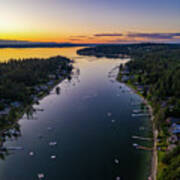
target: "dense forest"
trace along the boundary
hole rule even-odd
[[[71,66],[72,61],[66,58],[59,56],[58,56],[45,59],[34,58],[28,59],[11,60],[7,62],[0,63],[0,132],[1,132],[15,122],[16,119],[23,113],[25,108],[29,105],[35,102],[38,102],[38,99],[49,92],[50,89],[61,80],[65,78],[69,78],[73,67]]]
[[[158,139],[158,157],[159,161],[158,166],[158,179],[163,180],[180,180],[180,153],[175,152],[179,152],[180,138],[180,132],[179,128],[180,120],[180,44],[157,44],[147,43],[145,44],[115,45],[110,45],[98,46],[94,48],[86,48],[78,51],[78,54],[83,55],[101,57],[109,57],[111,58],[128,57],[132,59],[125,66],[121,65],[120,68],[119,74],[117,79],[126,83],[137,90],[139,93],[147,99],[153,108],[154,117],[154,122],[159,132]]]

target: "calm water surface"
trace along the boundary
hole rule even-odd
[[[43,109],[43,111],[36,111],[29,120],[25,114],[19,122],[22,136],[16,139],[7,139],[5,147],[23,147],[23,150],[9,151],[9,155],[4,160],[0,160],[0,180],[34,180],[38,179],[38,174],[43,172],[45,180],[115,180],[118,175],[123,180],[136,180],[147,179],[148,165],[148,152],[137,150],[131,145],[134,143],[143,143],[132,139],[131,136],[136,135],[146,135],[150,127],[148,118],[132,117],[132,112],[135,107],[131,105],[132,101],[138,102],[141,101],[140,97],[134,94],[124,85],[115,81],[115,77],[117,73],[116,66],[127,61],[123,60],[89,57],[79,57],[76,53],[77,48],[52,48],[42,49],[38,48],[36,49],[6,49],[0,50],[0,58],[3,62],[10,58],[33,57],[46,57],[58,55],[64,55],[75,60],[74,66],[75,72],[71,81],[66,80],[59,84],[61,91],[58,96],[54,90],[47,96],[41,100],[39,105],[34,105],[34,109]],[[57,142],[56,146],[50,146],[48,142]],[[145,127],[145,130],[139,130],[141,126]],[[34,152],[34,156],[29,155],[30,152]],[[57,156],[53,160],[52,156]]]

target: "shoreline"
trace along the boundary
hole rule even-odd
[[[153,139],[153,149],[151,163],[151,168],[150,177],[149,175],[148,180],[156,180],[157,178],[156,179],[157,175],[157,165],[158,161],[157,150],[157,143],[158,131],[155,127],[154,121],[153,108],[146,99],[142,96],[144,102],[148,108],[149,110],[150,116],[150,120],[152,123]]]
[[[20,112],[19,116],[15,118],[13,124],[11,125],[12,126],[1,130],[0,132],[0,136],[1,135],[5,132],[14,127],[15,123],[17,123],[22,117],[26,111],[27,109],[28,108],[32,105],[36,104],[36,102],[32,102],[32,103],[26,106],[20,108],[23,108],[22,112]],[[56,82],[50,87],[49,88],[49,92],[55,88],[55,86],[64,81],[66,78],[62,79],[57,80],[57,82]],[[41,100],[45,97],[49,95],[49,94],[44,92],[44,93],[43,95],[39,97],[38,101],[38,103],[40,99]],[[0,140],[0,149],[3,145],[3,141]]]
[[[0,135],[1,135],[5,132],[13,128],[17,122],[19,122],[21,118],[22,118],[26,111],[29,107],[35,105],[36,103],[37,102],[32,102],[32,103],[24,107],[20,107],[23,108],[22,112],[20,112],[19,116],[15,118],[13,124],[11,124],[11,127],[6,128],[0,131]],[[49,87],[49,92],[53,90],[56,86],[64,81],[67,77],[65,77],[62,79],[56,80],[54,84],[53,85]],[[44,92],[44,94],[39,97],[38,102],[47,96],[51,94],[48,94],[50,93]],[[0,140],[0,151],[3,146],[3,142],[4,144],[3,140]]]
[[[157,178],[157,172],[158,162],[157,147],[157,143],[158,131],[155,127],[154,121],[153,108],[149,103],[147,99],[141,94],[140,93],[139,91],[129,84],[121,81],[120,78],[119,80],[117,75],[117,81],[118,81],[124,84],[132,90],[132,91],[140,96],[145,104],[148,108],[148,110],[150,114],[150,120],[152,123],[153,140],[153,149],[152,154],[151,161],[150,176],[149,174],[148,180],[156,180]]]
[[[153,134],[151,147],[152,147],[151,163],[148,166],[149,169],[148,174],[149,175],[148,180],[165,179],[170,179],[174,178],[179,179],[178,166],[173,165],[178,162],[180,157],[176,153],[179,149],[180,142],[179,141],[179,126],[180,122],[179,118],[180,108],[178,99],[179,95],[179,88],[178,84],[179,82],[178,75],[179,71],[176,71],[178,64],[178,59],[180,50],[180,46],[176,45],[173,46],[169,44],[150,44],[146,43],[144,44],[135,44],[112,46],[114,45],[104,46],[97,46],[93,48],[85,48],[79,51],[81,55],[85,54],[91,56],[103,56],[108,57],[112,55],[117,55],[122,53],[127,54],[131,57],[130,62],[127,66],[121,65],[119,67],[119,72],[117,76],[117,81],[121,82],[127,86],[144,99],[144,104],[148,106],[152,116],[149,118],[152,122],[151,126],[152,126],[151,131]],[[164,55],[165,51],[169,54],[165,57]]]
[[[34,92],[29,95],[30,97],[31,95],[31,101],[28,102],[30,103],[22,103],[17,107],[12,108],[14,107],[9,106],[10,110],[7,115],[2,116],[6,121],[0,130],[0,150],[3,149],[3,146],[5,142],[6,133],[8,133],[8,131],[16,127],[16,126],[18,122],[28,110],[30,108],[41,100],[45,97],[51,94],[49,93],[59,84],[72,75],[73,68],[72,63],[75,61],[66,58],[64,57],[60,57],[62,61],[62,63],[65,61],[67,61],[64,68],[61,68],[61,72],[60,69],[58,72],[59,65],[61,65],[61,60],[60,62],[57,58],[55,62],[58,61],[57,67],[53,73],[55,72],[56,76],[56,78],[54,74],[52,76],[51,73],[53,72],[49,72],[47,76],[48,76],[48,79],[46,79],[46,82],[42,84],[36,84],[30,88],[36,88],[37,86],[37,89],[35,93]],[[9,117],[10,115],[12,116],[11,119]],[[20,131],[18,129],[17,131],[19,131],[18,133],[18,135]],[[14,113],[13,117],[11,114]],[[50,58],[46,59],[49,60]],[[59,56],[56,57],[59,58]],[[70,67],[69,68],[69,69],[66,68]],[[57,94],[59,91],[58,89],[58,91]]]

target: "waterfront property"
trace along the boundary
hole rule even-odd
[[[180,134],[180,124],[173,123],[171,127],[171,133],[174,134]]]

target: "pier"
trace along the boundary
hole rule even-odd
[[[140,140],[151,141],[153,139],[150,138],[137,136],[132,136],[132,139],[136,139]]]

